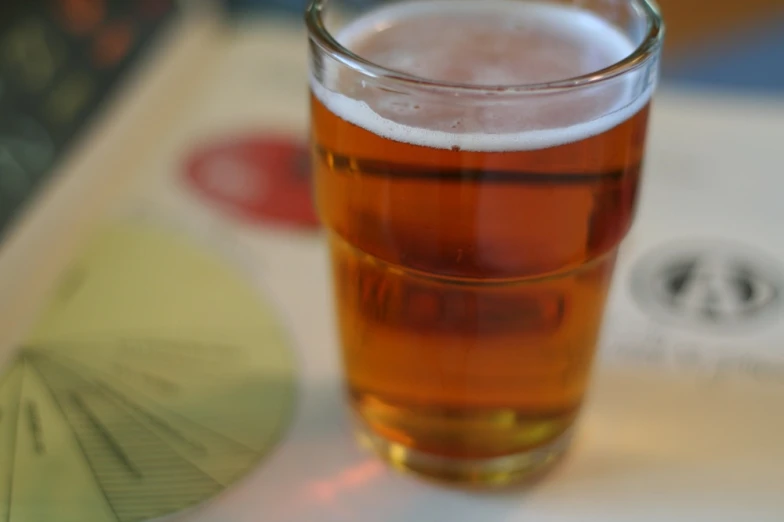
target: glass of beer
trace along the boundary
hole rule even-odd
[[[657,82],[663,26],[657,7],[648,0],[409,0],[388,2],[351,2],[313,0],[306,13],[310,42],[311,123],[316,205],[328,234],[347,392],[365,440],[392,465],[437,479],[487,485],[508,483],[548,468],[567,450],[589,379],[618,247],[632,224],[640,183],[650,102]]]

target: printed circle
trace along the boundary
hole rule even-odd
[[[775,317],[781,309],[784,279],[778,262],[747,246],[726,241],[692,241],[666,245],[646,255],[633,267],[631,286],[633,295],[643,309],[658,319],[683,326],[695,328],[728,331]]]
[[[276,446],[290,420],[295,401],[294,356],[271,307],[230,266],[182,238],[148,226],[124,224],[109,228],[95,239],[63,278],[19,355],[0,382],[0,495],[0,510],[6,506],[12,520],[77,520],[88,522],[149,520],[189,508],[215,496],[255,466]]]
[[[283,136],[250,135],[242,138],[217,141],[194,150],[187,159],[185,165],[184,180],[188,187],[196,193],[203,202],[229,215],[254,223],[308,230],[318,229],[319,223],[313,202],[309,150],[306,143]]]

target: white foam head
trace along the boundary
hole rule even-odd
[[[357,19],[339,32],[337,38],[342,45],[378,65],[437,82],[453,82],[480,86],[543,83],[588,74],[619,62],[635,50],[632,41],[616,27],[591,12],[575,7],[545,3],[496,0],[465,2],[450,0],[426,0],[396,3]],[[578,90],[556,90],[517,96],[476,95],[457,99],[422,91],[392,92],[377,82],[342,78],[340,68],[326,73],[325,86],[311,77],[311,86],[316,97],[338,117],[391,140],[435,148],[480,151],[512,151],[540,149],[577,141],[605,132],[633,116],[647,103],[654,88],[655,75],[649,75],[641,90],[639,83],[645,68],[631,72],[617,79]]]

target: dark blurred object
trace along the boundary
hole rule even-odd
[[[666,81],[689,86],[741,90],[784,92],[784,0],[680,0],[658,0],[668,25],[663,73]]]
[[[54,171],[57,164],[77,136],[100,111],[104,103],[128,76],[177,13],[176,4],[170,0],[1,0],[0,5],[0,238],[4,235],[14,217]]]
[[[259,13],[275,11],[294,14],[299,16],[303,14],[310,0],[223,0],[224,3],[231,12],[238,14]],[[344,3],[360,6],[364,5],[377,4],[379,0],[352,0]]]
[[[696,50],[702,51],[719,41],[729,39],[747,29],[754,31],[759,24],[784,15],[784,1],[777,0],[657,0],[667,23],[667,53],[673,57]]]
[[[307,4],[307,0],[224,0],[224,3],[232,13],[243,14],[272,10],[293,13],[303,10]]]
[[[665,63],[664,70],[666,79],[688,86],[776,92],[784,92],[784,12],[773,19],[758,23],[754,26],[710,37],[704,42],[695,44],[689,49],[673,55]]]

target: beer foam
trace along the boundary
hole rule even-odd
[[[632,53],[636,46],[615,26],[589,11],[572,6],[501,0],[466,2],[451,0],[402,1],[371,12],[346,26],[336,37],[343,46],[382,66],[434,81],[455,81],[454,74],[463,75],[456,80],[478,86],[541,83],[587,74],[618,62]],[[500,96],[483,109],[476,109],[474,97],[463,108],[452,102],[448,110],[433,109],[432,97],[419,99],[415,93],[402,96],[375,89],[372,96],[349,96],[333,91],[311,78],[312,93],[336,116],[380,136],[396,141],[433,148],[478,151],[514,151],[542,149],[577,141],[600,134],[629,119],[647,104],[654,87],[652,82],[636,95],[631,92],[642,71],[636,70],[608,86],[591,87],[592,92],[581,99],[576,91],[529,94],[516,99]],[[470,46],[484,22],[486,26],[485,42],[493,38],[493,31],[516,30],[520,27],[537,32],[556,44],[571,46],[572,57],[562,51],[552,53],[546,44],[524,46],[510,38],[491,53],[488,60],[476,59],[476,66],[466,66],[455,58],[465,53],[474,53],[477,47]],[[594,111],[576,121],[569,121],[584,109]],[[528,67],[525,61],[532,52],[539,61]],[[382,41],[385,34],[393,41]]]

